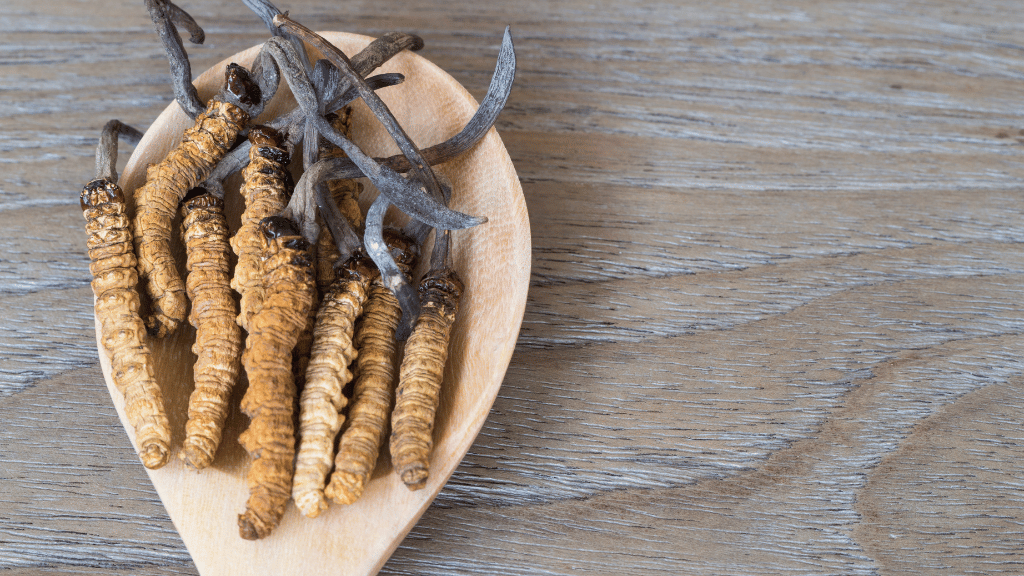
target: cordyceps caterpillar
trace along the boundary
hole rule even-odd
[[[125,399],[125,412],[134,430],[141,460],[147,468],[156,469],[167,463],[170,453],[170,430],[160,389],[154,377],[151,355],[145,341],[145,327],[139,315],[140,300],[136,288],[138,279],[130,225],[126,211],[124,194],[116,182],[117,178],[115,169],[117,133],[137,142],[141,133],[114,120],[106,124],[97,152],[97,178],[87,184],[80,197],[88,234],[87,244],[93,278],[91,285],[95,295],[95,313],[100,325],[101,341],[111,359],[111,378]]]
[[[342,391],[352,378],[349,366],[358,354],[352,340],[356,320],[362,314],[370,282],[376,271],[371,261],[364,256],[358,255],[349,260],[338,273],[338,278],[324,295],[317,318],[310,361],[306,373],[306,383],[300,399],[300,442],[292,491],[292,496],[298,508],[308,517],[316,517],[327,508],[324,493],[325,478],[332,467],[335,439],[344,421],[342,411],[348,402]]]
[[[362,318],[356,332],[355,343],[359,352],[355,367],[356,377],[351,405],[348,415],[348,425],[342,436],[335,461],[335,468],[325,492],[327,496],[338,503],[351,504],[359,498],[376,465],[383,439],[393,398],[396,348],[395,336],[402,313],[398,300],[377,276],[372,282]],[[402,272],[407,274],[412,267],[418,254],[416,244],[410,239],[392,230],[386,230],[384,238]]]
[[[189,321],[196,329],[196,338],[192,349],[197,358],[194,370],[195,389],[190,396],[186,436],[180,458],[193,468],[202,469],[211,463],[221,440],[223,426],[228,413],[230,394],[240,372],[241,330],[236,322],[236,305],[229,285],[230,271],[227,223],[223,211],[224,201],[197,187],[187,196],[182,205],[183,221],[183,237],[186,248],[188,273],[186,285],[192,306]]]
[[[259,105],[260,91],[244,68],[232,63],[227,67],[225,89],[208,104],[205,112],[196,118],[196,124],[184,133],[182,141],[162,162],[148,166],[146,184],[135,192],[137,210],[134,222],[135,248],[138,255],[140,276],[146,280],[147,291],[152,300],[153,315],[145,320],[151,334],[161,337],[173,331],[184,318],[187,307],[184,284],[178,274],[170,248],[171,224],[180,202],[187,192],[207,177],[215,164],[233,145],[236,137],[249,120],[249,113],[242,107]]]
[[[280,145],[281,137],[275,130],[262,126],[252,126],[249,131],[250,151],[250,162],[243,170],[243,183],[240,192],[245,202],[240,228],[229,242],[238,258],[231,284],[232,288],[241,295],[240,310],[237,321],[247,331],[250,319],[261,308],[264,295],[260,258],[262,240],[259,225],[262,219],[280,213],[288,203],[288,184],[290,176],[287,170],[289,155]]]
[[[409,489],[418,490],[425,486],[429,473],[429,459],[433,446],[433,427],[448,350],[448,341],[464,286],[451,266],[448,249],[450,231],[438,232],[431,260],[431,269],[420,282],[421,310],[405,348],[395,406],[392,416],[392,429],[390,451],[396,471]]]
[[[253,458],[246,476],[250,491],[246,510],[238,519],[241,537],[251,540],[266,537],[280,521],[290,496],[295,454],[294,409],[295,388],[291,366],[292,351],[306,321],[306,316],[315,296],[315,285],[308,241],[298,235],[293,224],[286,218],[272,216],[261,221],[259,231],[263,244],[263,272],[265,295],[262,308],[249,321],[249,334],[242,359],[250,384],[242,400],[242,410],[252,419],[249,426],[238,439]]]

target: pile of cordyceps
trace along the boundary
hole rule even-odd
[[[327,498],[348,504],[358,499],[376,463],[385,428],[391,424],[390,452],[397,472],[411,489],[421,488],[427,480],[433,424],[449,336],[463,286],[451,264],[449,231],[485,222],[447,208],[452,188],[430,168],[468,150],[488,131],[507,99],[516,63],[507,29],[489,92],[469,124],[453,139],[419,151],[374,91],[403,82],[401,74],[368,75],[401,50],[422,48],[422,40],[410,34],[388,33],[351,58],[264,0],[243,0],[272,30],[251,68],[229,64],[222,90],[204,105],[191,82],[191,70],[177,27],[188,30],[191,42],[202,43],[203,31],[187,13],[167,0],[145,0],[169,56],[177,102],[196,122],[161,162],[148,166],[146,184],[134,192],[136,212],[129,215],[116,175],[117,139],[138,143],[140,132],[113,119],[104,129],[97,152],[97,177],[82,191],[101,340],[111,357],[112,378],[123,396],[144,465],[155,470],[168,462],[171,452],[171,433],[145,338],[171,334],[186,317],[196,330],[195,390],[190,397],[186,437],[178,456],[196,470],[210,465],[220,444],[232,389],[243,367],[250,383],[240,406],[251,422],[239,439],[252,458],[247,475],[250,497],[238,521],[243,539],[264,538],[278,524],[289,498],[310,518],[327,509]],[[403,154],[371,159],[347,138],[351,116],[348,104],[361,98],[393,137]],[[226,178],[241,169],[244,206],[240,228],[231,235],[223,213]],[[258,125],[252,124],[285,80],[299,105],[295,109]],[[189,276],[181,280],[171,251],[172,222],[180,209]],[[414,288],[410,274],[422,243],[435,231],[428,271]],[[366,177],[380,192],[364,216],[358,203],[362,187],[355,179]],[[411,218],[403,228],[385,227],[382,218],[392,203]],[[301,146],[303,171],[296,183],[287,167],[291,154]],[[153,314],[142,319],[137,282],[141,279]],[[395,347],[403,340],[405,348],[395,394]],[[310,63],[306,43],[324,57]],[[350,399],[343,391],[357,373]],[[296,404],[300,410],[298,435],[294,428]]]

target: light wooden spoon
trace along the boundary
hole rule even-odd
[[[411,492],[393,472],[384,444],[381,461],[359,502],[349,506],[335,505],[315,519],[307,519],[290,503],[281,524],[264,541],[245,541],[238,534],[237,515],[243,511],[248,493],[244,477],[249,458],[236,440],[249,421],[237,408],[245,386],[237,385],[223,443],[212,467],[199,472],[188,470],[175,455],[162,470],[146,470],[201,574],[208,576],[227,574],[363,575],[377,572],[445,484],[479,432],[502,383],[523,317],[530,270],[531,246],[528,216],[520,183],[501,140],[493,128],[470,152],[437,168],[453,183],[452,208],[469,214],[488,216],[489,223],[453,234],[453,257],[467,287],[453,332],[434,435],[435,445],[427,487]],[[403,84],[379,92],[416,144],[425,147],[441,142],[457,133],[476,110],[477,102],[457,81],[420,56],[404,51],[378,71],[401,73],[407,78]],[[191,346],[195,333],[187,324],[163,341],[151,340],[157,377],[165,397],[175,450],[180,449],[193,380]],[[146,165],[162,160],[191,122],[174,102],[153,123],[128,162],[120,182],[127,196],[144,183]],[[369,154],[379,157],[399,153],[396,145],[361,102],[355,108],[353,139]],[[204,101],[221,88],[224,66],[231,61],[248,66],[259,50],[256,46],[213,67],[195,82]],[[106,383],[123,424],[134,444],[134,435],[125,415],[123,398],[112,383],[107,355],[100,344],[100,356]],[[348,54],[354,54],[372,40],[365,36],[327,32],[321,34]],[[260,121],[265,121],[295,106],[284,82]],[[241,205],[228,201],[229,220],[236,229]],[[178,262],[185,262],[179,245]]]

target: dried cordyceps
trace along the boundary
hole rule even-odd
[[[230,286],[241,295],[238,324],[248,330],[249,318],[261,309],[263,298],[263,286],[261,280],[260,248],[262,241],[259,230],[259,224],[262,219],[279,213],[287,206],[288,196],[287,183],[290,177],[287,171],[289,154],[280,146],[280,137],[274,130],[261,126],[253,126],[249,131],[250,151],[250,162],[243,172],[244,181],[240,192],[246,203],[241,218],[241,225],[237,233],[229,240],[238,259]]]
[[[150,352],[145,342],[145,327],[138,313],[140,301],[136,288],[137,283],[136,260],[132,247],[130,224],[125,208],[125,199],[120,187],[113,183],[114,179],[97,178],[86,185],[80,199],[89,235],[87,243],[93,280],[91,284],[96,297],[95,314],[99,320],[102,344],[111,356],[111,377],[125,400],[125,412],[134,429],[141,460],[147,468],[158,469],[167,462],[170,454],[170,429],[164,410],[162,395],[154,377]]]
[[[377,277],[371,285],[368,299],[355,336],[355,343],[359,352],[355,367],[356,377],[351,405],[348,415],[348,425],[342,436],[335,462],[335,468],[325,494],[337,503],[352,504],[361,495],[377,462],[392,402],[395,376],[396,331],[402,314],[398,301],[389,289]],[[408,273],[417,255],[416,246],[407,238],[388,230],[384,237],[403,272]]]
[[[317,319],[310,363],[307,369],[305,386],[300,400],[300,447],[298,452],[292,495],[298,508],[308,517],[316,517],[327,508],[324,493],[325,480],[332,466],[335,440],[345,418],[341,412],[348,402],[342,391],[352,378],[349,366],[358,354],[352,340],[356,320],[362,313],[370,282],[375,272],[371,261],[363,256],[355,256],[339,272],[339,277],[324,296]]]
[[[187,192],[207,177],[215,164],[234,143],[236,137],[249,120],[249,114],[238,104],[216,98],[208,104],[205,112],[197,117],[196,124],[185,132],[181,143],[161,162],[148,167],[146,184],[135,192],[137,209],[134,222],[135,248],[138,255],[140,276],[146,281],[146,289],[152,300],[153,315],[145,320],[151,334],[161,337],[174,330],[184,318],[187,307],[184,284],[178,274],[170,248],[171,224],[180,202]],[[259,92],[243,67],[229,64],[226,74],[226,91],[240,101],[259,101]]]
[[[447,246],[450,233],[446,232],[437,235],[430,271],[420,282],[421,311],[405,347],[405,354],[400,371],[400,378],[392,420],[390,451],[396,471],[409,489],[416,490],[424,487],[429,474],[429,459],[433,446],[433,426],[440,395],[440,387],[448,352],[448,341],[464,285],[447,261]]]
[[[265,537],[278,524],[290,497],[295,453],[294,416],[295,388],[291,366],[292,351],[305,324],[307,313],[316,293],[308,241],[298,235],[293,224],[285,218],[273,216],[261,221],[259,230],[264,246],[263,276],[265,287],[265,297],[261,310],[250,319],[248,339],[242,361],[249,379],[249,387],[242,400],[242,409],[251,419],[249,427],[239,437],[240,442],[253,458],[246,476],[250,492],[246,510],[238,519],[241,537],[252,540]]]
[[[242,334],[236,320],[237,308],[229,285],[230,271],[227,223],[223,213],[224,202],[197,187],[183,203],[183,239],[186,247],[188,275],[186,285],[192,306],[189,321],[196,329],[196,338],[192,350],[197,356],[194,372],[195,388],[190,397],[186,436],[180,458],[195,469],[205,468],[211,463],[221,440],[224,422],[228,413],[231,391],[239,375]]]

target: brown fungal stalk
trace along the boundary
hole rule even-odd
[[[228,229],[223,210],[224,202],[197,187],[197,195],[186,199],[183,205],[183,239],[186,247],[188,275],[186,285],[191,305],[190,322],[196,329],[196,338],[191,351],[198,357],[194,369],[195,388],[190,397],[185,442],[179,457],[194,469],[203,469],[211,463],[221,441],[223,426],[228,413],[230,394],[240,372],[241,332],[235,320],[237,309],[229,284],[230,279]]]
[[[295,451],[294,418],[295,388],[291,366],[292,353],[299,335],[305,325],[307,312],[315,296],[315,286],[308,242],[297,233],[293,224],[285,218],[273,216],[260,221],[260,236],[263,240],[265,297],[262,309],[250,319],[248,340],[241,360],[249,377],[249,387],[242,400],[242,409],[251,419],[249,427],[238,439],[253,459],[246,475],[250,493],[246,510],[238,519],[241,537],[252,540],[266,537],[280,521],[291,493]]]
[[[240,105],[215,97],[196,119],[196,123],[184,133],[182,140],[162,162],[148,166],[146,184],[135,192],[136,212],[134,223],[135,247],[138,257],[140,277],[146,281],[146,289],[152,301],[153,315],[145,320],[151,334],[160,338],[175,330],[184,317],[187,306],[184,284],[178,274],[170,246],[171,238],[171,224],[180,202],[187,192],[207,177],[215,164],[233,146],[236,136],[249,121],[249,115]],[[226,92],[236,94],[241,93],[246,100],[254,94],[258,97],[258,89],[252,82],[244,68],[231,64],[226,71]]]
[[[240,190],[245,202],[245,207],[241,217],[241,226],[229,242],[238,258],[231,284],[232,288],[241,295],[240,310],[237,322],[243,328],[248,330],[250,318],[260,310],[264,298],[260,257],[262,240],[259,228],[260,220],[280,213],[288,203],[287,183],[289,179],[287,168],[289,155],[281,146],[281,137],[275,130],[261,126],[252,126],[249,132],[250,150],[250,162],[243,171],[243,184]]]
[[[368,300],[364,307],[364,313],[356,332],[355,343],[359,352],[355,367],[356,377],[351,405],[348,416],[348,425],[342,436],[335,462],[335,468],[325,494],[337,503],[350,504],[356,501],[362,493],[377,462],[393,399],[395,376],[396,333],[402,313],[397,297],[376,277],[371,285]],[[411,240],[388,229],[384,237],[403,272],[407,274],[413,265],[417,252]]]
[[[420,282],[421,310],[405,347],[405,355],[401,366],[395,408],[392,414],[392,429],[390,449],[395,470],[410,489],[417,490],[425,486],[429,473],[429,460],[433,445],[433,427],[448,350],[448,342],[463,289],[463,284],[448,261],[447,248],[450,232],[438,233],[430,270]]]
[[[126,415],[134,429],[140,457],[145,467],[153,469],[160,468],[168,461],[170,453],[170,430],[160,389],[154,377],[151,355],[145,341],[146,329],[139,315],[140,299],[136,289],[138,279],[130,225],[121,188],[112,182],[114,178],[99,178],[87,183],[79,199],[86,218],[87,244],[93,278],[91,285],[96,297],[95,314],[100,323],[101,340],[111,359],[111,375],[115,385],[124,397]]]

